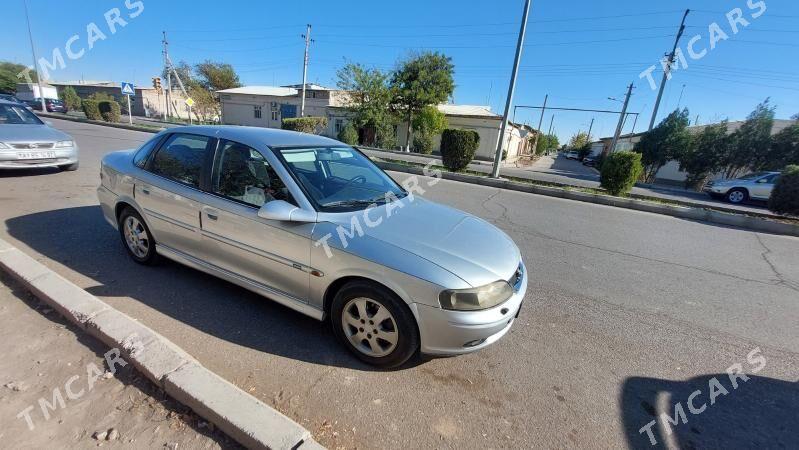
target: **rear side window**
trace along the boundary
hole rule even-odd
[[[207,148],[211,138],[206,136],[183,134],[172,134],[164,143],[155,155],[149,169],[154,173],[193,187],[199,187]]]

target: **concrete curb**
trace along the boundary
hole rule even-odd
[[[78,117],[48,113],[43,113],[40,111],[36,111],[35,114],[40,117],[51,118],[76,122],[110,127],[135,131],[147,132],[155,134],[167,128],[155,129],[141,126],[118,123],[114,123],[101,121],[97,121]]]
[[[254,449],[322,449],[313,439],[310,432],[292,420],[205,368],[190,355],[161,335],[73,284],[0,238],[0,267],[24,286],[70,321],[109,347],[118,349],[122,357],[169,395],[190,408],[244,446]]]
[[[754,231],[783,235],[799,236],[799,225],[774,221],[759,217],[748,216],[740,213],[734,214],[697,207],[668,205],[642,200],[587,193],[559,188],[465,174],[442,171],[440,176],[444,179],[516,191],[549,196],[642,211],[736,227]],[[382,169],[421,175],[425,175],[423,168],[418,166],[411,166],[397,163],[374,161]]]

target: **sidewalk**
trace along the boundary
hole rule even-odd
[[[500,176],[509,177],[557,185],[599,189],[599,175],[596,170],[583,166],[578,161],[554,159],[550,157],[542,157],[551,160],[551,164],[541,160],[532,166],[524,167],[504,166],[500,168]],[[765,214],[771,214],[766,207],[757,204],[735,205],[710,198],[703,193],[682,189],[672,186],[644,185],[639,184],[631,190],[632,194],[685,203],[698,207],[712,207],[750,213]],[[427,164],[431,162],[435,165],[444,165],[438,155],[426,155],[377,149],[365,147],[357,147],[370,157],[388,160],[402,161],[417,164]],[[492,163],[484,161],[474,161],[467,166],[468,170],[489,175],[492,170]]]
[[[132,448],[198,449],[241,448],[237,443],[194,414],[191,410],[168,397],[129,365],[114,364],[115,373],[111,373],[105,357],[106,347],[67,322],[54,311],[24,290],[6,274],[0,273],[0,355],[0,424],[0,440],[3,448],[95,448],[104,445]],[[25,417],[26,413],[30,419],[30,426]]]

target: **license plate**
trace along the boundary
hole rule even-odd
[[[56,157],[56,153],[51,151],[44,152],[17,152],[17,159],[51,159]]]

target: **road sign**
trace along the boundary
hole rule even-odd
[[[121,91],[123,95],[131,96],[135,96],[135,91],[133,83],[123,82],[121,84]]]
[[[191,107],[195,104],[195,101],[190,97],[185,100],[185,104]]]

